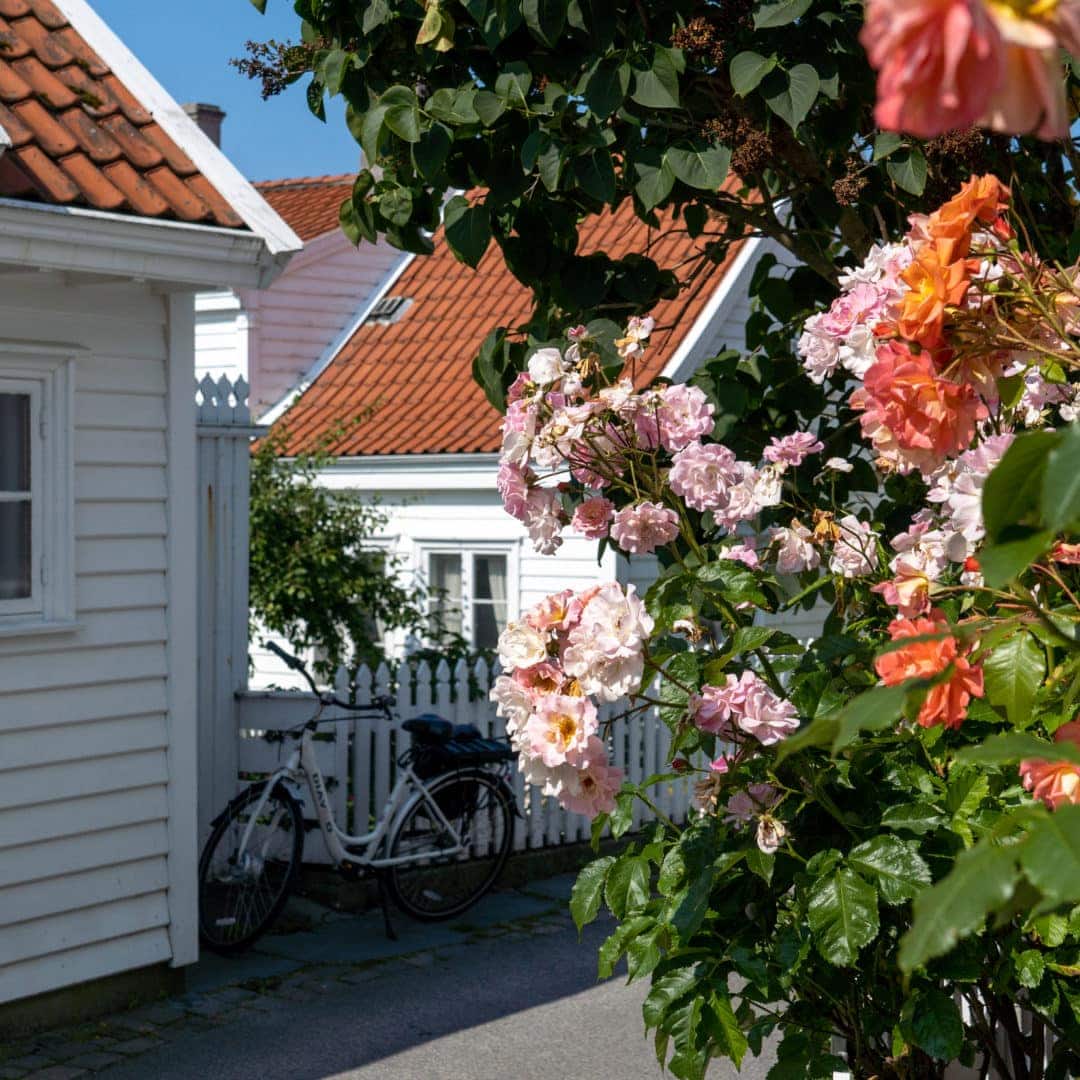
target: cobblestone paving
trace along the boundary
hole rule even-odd
[[[239,958],[223,958],[209,954],[187,971],[187,993],[90,1022],[46,1032],[0,1045],[0,1080],[74,1080],[100,1073],[193,1034],[241,1021],[253,1011],[270,1013],[340,991],[343,984],[353,986],[377,979],[389,966],[403,963],[422,968],[495,937],[552,933],[568,926],[567,900],[573,879],[572,875],[530,884],[523,889],[492,894],[454,923],[421,925],[396,912],[392,918],[399,940],[387,940],[379,911],[354,916],[336,912],[305,900],[291,900],[284,919],[288,932],[272,934]]]

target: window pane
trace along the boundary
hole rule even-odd
[[[432,595],[432,612],[436,617],[433,621],[433,632],[439,629],[437,624],[441,620],[443,629],[452,633],[461,633],[462,627],[461,601],[462,597],[462,560],[460,555],[443,553],[429,555],[429,583]]]
[[[25,599],[32,595],[31,505],[29,501],[0,503],[0,600]]]
[[[30,397],[26,394],[0,393],[0,491],[30,491]]]
[[[475,579],[473,600],[493,600],[504,604],[506,597],[507,560],[505,555],[475,555],[474,560],[474,569]]]
[[[486,603],[478,602],[473,604],[473,620],[474,638],[473,645],[480,649],[496,649],[499,635],[506,625],[506,603]]]

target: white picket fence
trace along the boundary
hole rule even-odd
[[[356,718],[339,710],[327,709],[323,718],[338,718],[325,726],[316,745],[321,767],[328,780],[329,795],[338,822],[356,832],[366,831],[384,805],[396,778],[396,761],[409,745],[409,737],[400,724],[419,713],[432,712],[454,723],[471,723],[489,738],[505,735],[505,725],[485,695],[493,676],[482,659],[471,669],[462,659],[452,672],[444,659],[433,670],[425,661],[405,673],[396,686],[386,665],[373,672],[363,666],[353,688],[346,670],[338,670],[334,693],[344,700],[368,701],[376,694],[392,694],[395,699],[393,723],[377,718]],[[272,771],[287,753],[289,744],[269,743],[263,738],[264,732],[294,727],[314,714],[312,695],[288,691],[246,692],[238,698],[239,769],[242,777],[253,778]],[[540,789],[526,784],[516,768],[511,779],[522,816],[516,819],[512,850],[521,851],[589,840],[592,826],[586,817],[563,810],[553,798],[543,796]],[[668,769],[670,734],[666,726],[652,710],[614,721],[607,730],[613,759],[635,783]],[[654,786],[651,796],[659,809],[677,822],[685,819],[690,807],[691,782],[680,778]],[[312,830],[304,861],[328,862],[328,856],[319,835]],[[634,809],[635,827],[652,815],[639,800]],[[621,710],[618,703],[601,708],[601,720],[609,720]],[[474,695],[477,686],[485,692],[479,699]],[[306,816],[315,816],[309,807],[305,807]]]

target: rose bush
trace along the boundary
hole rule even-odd
[[[631,979],[652,978],[644,1013],[661,1058],[678,1077],[702,1076],[711,1057],[756,1054],[772,1031],[782,1032],[776,1076],[943,1076],[948,1060],[978,1061],[1006,1076],[1036,1076],[1050,1035],[1056,1040],[1051,1075],[1066,1076],[1080,1061],[1080,828],[1080,682],[1080,581],[1070,547],[1080,518],[1080,429],[1067,426],[1077,415],[1079,272],[1048,264],[1024,244],[1007,187],[983,175],[842,276],[840,296],[806,322],[799,344],[804,379],[823,388],[820,415],[798,431],[757,433],[757,450],[726,438],[724,387],[753,382],[755,358],[717,357],[689,384],[638,386],[633,371],[653,328],[650,320],[573,327],[564,343],[539,346],[509,392],[499,490],[540,551],[556,550],[567,528],[635,556],[657,552],[662,572],[643,600],[616,584],[550,598],[502,635],[503,672],[494,691],[529,780],[620,837],[657,777],[633,787],[607,762],[597,703],[628,698],[627,710],[655,707],[673,731],[671,776],[695,772],[697,810],[684,827],[662,817],[618,854],[601,857],[581,874],[572,903],[580,925],[607,903],[620,925],[600,951],[601,975],[625,954]],[[823,632],[812,642],[796,641],[772,615],[818,604]],[[1029,1032],[1015,1018],[1018,1002],[1035,1017]],[[842,1038],[848,1063],[832,1055],[833,1036]],[[853,422],[861,439],[853,448],[842,441]]]

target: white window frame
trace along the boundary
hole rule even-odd
[[[474,648],[473,603],[474,568],[473,561],[475,556],[501,555],[505,557],[507,568],[507,621],[516,620],[519,615],[520,593],[518,556],[519,546],[511,542],[462,541],[458,542],[432,541],[423,541],[418,544],[419,562],[419,571],[425,585],[430,585],[430,556],[442,554],[459,555],[462,560],[462,635]]]
[[[0,392],[31,395],[32,595],[28,598],[0,601],[0,636],[41,630],[74,628],[75,614],[74,533],[74,452],[73,411],[75,347],[0,340]]]

